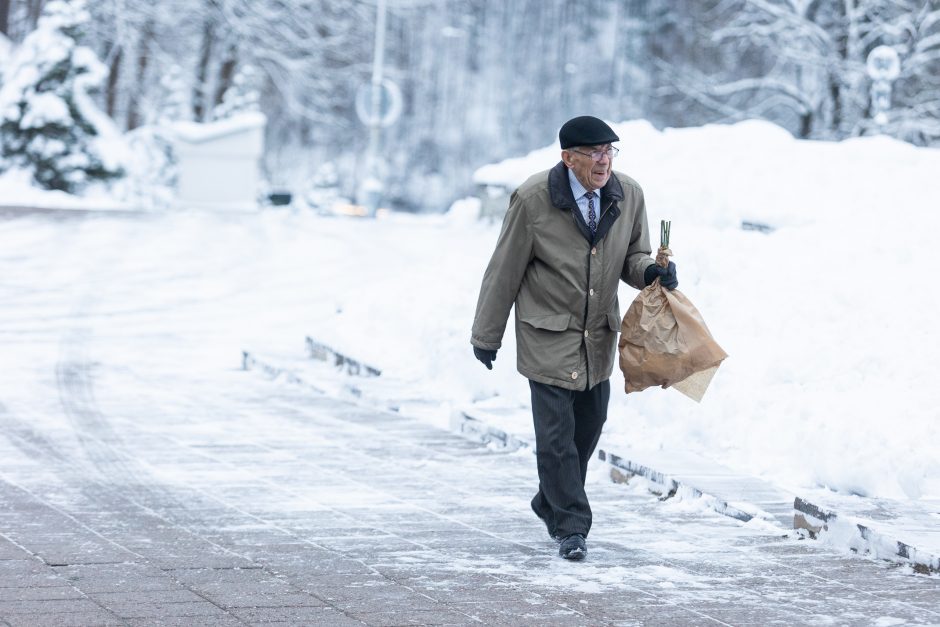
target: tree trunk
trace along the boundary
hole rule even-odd
[[[846,21],[846,39],[841,80],[843,87],[842,122],[838,130],[840,140],[852,134],[852,129],[857,126],[860,117],[859,94],[863,89],[861,75],[852,69],[853,64],[865,61],[860,32],[861,22],[864,18],[864,11],[860,10],[857,0],[845,0],[844,10]]]
[[[206,95],[209,63],[211,59],[215,36],[212,23],[207,20],[204,24],[199,60],[196,70],[196,81],[193,91],[193,107],[194,119],[199,122],[204,121],[208,113],[208,105]]]
[[[107,115],[113,119],[115,118],[115,111],[118,94],[118,83],[121,63],[123,55],[123,49],[119,48],[114,54],[109,68],[109,72],[106,85],[106,109]]]
[[[831,105],[831,117],[830,131],[833,136],[825,139],[839,138],[839,130],[842,125],[843,119],[842,95],[838,77],[834,75],[830,75],[829,80],[829,85]]]
[[[9,22],[10,0],[0,0],[0,33],[9,37]]]
[[[800,126],[799,137],[802,139],[808,139],[811,137],[812,129],[813,113],[808,111],[800,116]]]
[[[35,30],[38,24],[38,20],[41,15],[45,0],[28,0],[28,15],[30,28],[29,29],[30,31]]]
[[[237,50],[235,46],[231,46],[225,60],[220,67],[215,93],[212,104],[213,108],[221,105],[226,92],[231,88],[237,65]]]
[[[136,87],[133,91],[128,103],[127,122],[127,130],[132,130],[140,126],[141,120],[139,108],[139,96],[144,90],[149,54],[150,43],[154,36],[154,26],[152,20],[148,19],[144,25],[141,34],[138,52],[136,68]]]

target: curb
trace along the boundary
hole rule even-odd
[[[673,473],[662,470],[657,463],[617,454],[604,449],[598,449],[597,458],[610,466],[611,479],[618,483],[626,483],[631,476],[641,476],[662,489],[654,492],[660,494],[660,500],[666,500],[676,496],[699,499],[716,513],[747,523],[755,519],[763,520],[787,530],[802,530],[812,539],[819,539],[860,554],[866,554],[895,563],[910,566],[918,574],[940,574],[940,556],[875,530],[869,521],[837,514],[829,508],[815,504],[809,500],[780,490],[768,483],[752,477],[715,474],[711,475],[702,474],[697,477],[702,483],[682,477],[682,473]],[[468,413],[461,411],[461,421],[456,430],[487,442],[509,443],[514,449],[523,446],[535,449],[531,444]],[[705,487],[709,482],[740,490],[742,484],[762,499],[756,501],[731,499],[720,495],[723,490],[712,490]]]
[[[496,442],[512,452],[521,448],[531,448],[534,452],[534,446],[529,442],[490,425],[483,421],[464,412],[456,412],[451,422],[452,429],[471,438],[479,440],[485,444]]]
[[[305,345],[310,358],[326,362],[332,362],[335,366],[343,368],[348,375],[353,376],[381,376],[381,370],[363,363],[333,349],[326,345],[307,336],[305,339]]]
[[[630,476],[641,476],[663,489],[653,492],[660,495],[660,500],[666,500],[677,495],[693,498],[699,498],[717,513],[745,522],[758,518],[790,529],[793,521],[792,511],[787,500],[787,517],[782,519],[748,503],[731,502],[692,485],[674,475],[658,470],[649,464],[639,462],[603,449],[598,449],[597,454],[598,459],[607,463],[611,469],[611,479],[617,483],[626,483]],[[495,441],[506,445],[514,449],[525,447],[534,449],[534,444],[489,424],[484,420],[465,412],[460,412],[460,419],[454,426],[457,431],[482,439],[486,443]],[[773,491],[768,484],[758,482],[762,488]]]
[[[749,522],[756,518],[779,524],[781,520],[766,512],[749,508],[752,511],[747,511],[730,503],[726,500],[681,481],[655,469],[621,457],[599,448],[598,453],[598,459],[605,461],[611,466],[611,478],[616,482],[626,482],[630,475],[642,476],[654,484],[664,486],[664,493],[659,500],[666,500],[677,495],[684,497],[702,499],[710,509],[722,515],[730,517],[743,522]]]
[[[287,382],[304,386],[322,394],[326,391],[304,381],[288,370],[270,364],[261,360],[249,352],[242,350],[242,369],[246,371],[251,370],[255,370],[260,371],[272,378],[283,377]]]
[[[246,371],[253,370],[259,371],[273,379],[281,377],[288,383],[299,385],[322,395],[329,395],[328,391],[309,382],[296,375],[293,371],[272,364],[247,351],[242,350],[242,369]],[[358,399],[362,397],[362,390],[354,385],[348,384],[343,385],[343,392],[347,393],[354,399]]]
[[[919,549],[912,545],[889,536],[873,528],[872,522],[854,517],[841,515],[832,510],[815,504],[797,496],[794,502],[794,527],[805,530],[812,539],[828,536],[837,539],[837,543],[846,545],[854,552],[872,555],[879,558],[903,564],[909,564],[917,574],[940,574],[940,555]]]
[[[816,501],[787,493],[759,479],[734,474],[716,464],[691,457],[671,461],[679,466],[678,473],[663,469],[670,463],[661,459],[645,460],[635,455],[625,455],[598,448],[598,459],[610,465],[611,480],[624,484],[632,476],[642,476],[656,486],[661,486],[660,499],[666,500],[676,496],[699,499],[715,512],[745,523],[758,519],[785,529],[800,530],[812,539],[820,539],[848,550],[912,567],[917,574],[940,574],[940,554],[925,550],[876,529],[877,523],[861,517],[843,515]],[[510,451],[526,448],[534,451],[534,444],[491,424],[470,412],[458,411],[451,416],[450,426],[453,431],[486,444],[494,443]],[[307,337],[305,341],[310,357],[333,363],[352,376],[379,376],[380,371],[339,353]],[[321,394],[330,394],[326,390],[309,383],[288,369],[271,364],[247,351],[242,351],[243,370],[257,370],[273,378],[282,377],[289,383],[300,385]],[[354,401],[364,400],[360,387],[346,383],[342,390]],[[727,498],[728,491],[741,498]],[[389,406],[385,409],[397,413],[397,408]],[[926,521],[928,530],[932,521]]]

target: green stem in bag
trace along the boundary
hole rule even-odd
[[[668,248],[669,246],[670,237],[671,221],[661,220],[661,248]]]

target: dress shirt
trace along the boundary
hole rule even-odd
[[[572,191],[575,200],[583,217],[585,224],[589,223],[588,212],[588,199],[585,195],[587,191],[577,178],[572,170],[569,167],[568,172],[569,181]],[[597,188],[594,192],[596,196],[594,205],[595,209],[596,219],[598,222],[600,218],[600,210],[601,190]]]

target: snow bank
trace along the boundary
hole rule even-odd
[[[125,210],[132,208],[126,203],[116,199],[104,187],[97,185],[89,186],[81,196],[55,190],[43,190],[34,185],[32,172],[23,169],[13,168],[0,174],[0,207],[18,207],[81,210]]]
[[[900,498],[940,495],[940,464],[932,450],[940,437],[936,415],[940,393],[931,381],[940,347],[934,313],[940,310],[940,293],[934,280],[940,269],[932,238],[940,224],[936,206],[940,193],[940,153],[883,137],[862,138],[838,143],[798,141],[773,124],[758,121],[661,131],[642,121],[613,125],[621,140],[615,167],[635,177],[644,189],[654,238],[659,219],[673,219],[671,244],[679,270],[680,288],[699,307],[717,339],[730,355],[700,406],[671,391],[653,390],[634,395],[613,394],[606,445],[615,450],[617,443],[690,448],[742,470],[762,475],[784,486],[823,486],[854,493]],[[558,161],[557,147],[537,150],[526,157],[479,169],[476,181],[511,186]],[[778,229],[770,234],[741,231],[741,221],[766,223]],[[620,309],[624,312],[636,292],[623,286]],[[615,371],[614,388],[622,387],[622,376]]]
[[[915,213],[930,201],[928,194],[900,193],[899,188],[910,190],[923,187],[922,192],[938,189],[934,173],[940,172],[940,151],[919,148],[887,137],[860,138],[838,143],[796,140],[782,128],[765,121],[751,120],[730,126],[720,125],[659,131],[644,120],[611,125],[621,139],[615,167],[636,179],[644,189],[649,209],[666,213],[679,224],[737,228],[743,220],[783,227],[875,217],[876,213],[890,208],[891,213],[909,208]],[[474,173],[474,182],[515,188],[534,172],[552,167],[559,159],[559,147],[550,145],[523,157],[485,166]]]

